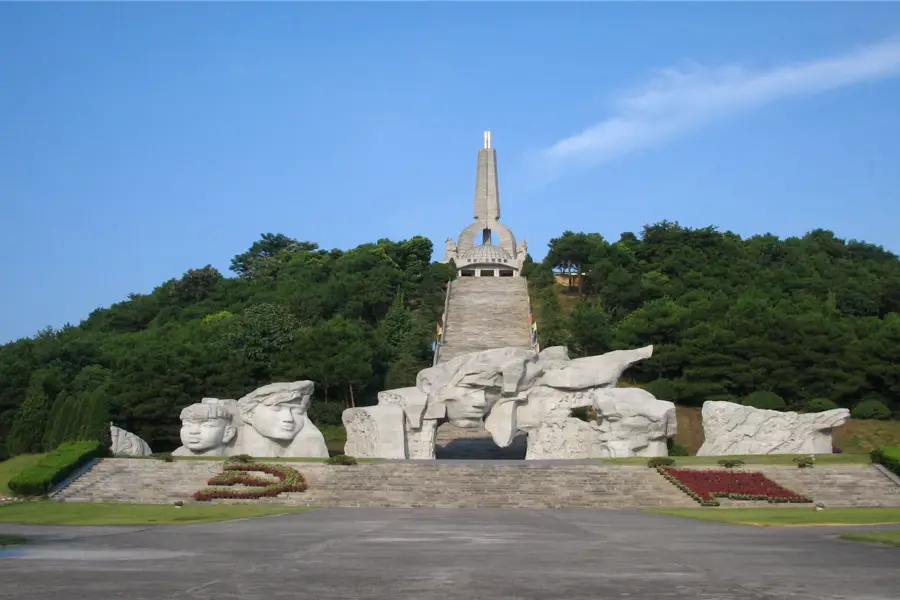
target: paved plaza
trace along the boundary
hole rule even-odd
[[[590,600],[619,598],[657,600],[830,600],[897,600],[900,587],[900,548],[859,544],[834,538],[846,528],[760,528],[719,524],[618,510],[396,509],[323,509],[302,513],[213,524],[145,527],[43,527],[0,524],[0,533],[28,535],[36,543],[0,552],[0,599],[70,600],[75,597],[136,600],[187,599],[431,600],[458,598],[468,600]]]

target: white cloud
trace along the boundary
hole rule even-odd
[[[565,162],[590,162],[594,164],[661,143],[700,127],[711,121],[790,97],[816,94],[843,87],[900,74],[900,39],[892,39],[837,56],[754,71],[737,66],[717,67],[693,65],[688,69],[665,69],[646,84],[620,94],[613,103],[614,110],[611,116],[579,133],[563,139],[540,151],[539,157],[544,166],[556,171]]]

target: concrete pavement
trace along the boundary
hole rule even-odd
[[[456,598],[495,600],[578,600],[616,598],[659,600],[758,600],[790,598],[794,600],[896,600],[900,586],[900,549],[847,542],[833,538],[841,528],[755,528],[660,516],[622,510],[401,509],[322,509],[297,514],[200,525],[137,527],[43,527],[0,524],[0,532],[34,537],[34,545],[0,552],[0,599],[71,600],[75,595],[99,599],[158,600],[180,598],[225,600],[234,599],[352,600],[357,599],[432,600]]]

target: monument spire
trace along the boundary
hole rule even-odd
[[[484,147],[479,151],[478,158],[474,209],[474,219],[483,222],[486,229],[490,229],[492,223],[497,221],[500,217],[500,208],[496,150],[492,146],[491,131],[484,131]]]

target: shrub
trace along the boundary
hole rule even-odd
[[[49,454],[36,463],[27,467],[10,479],[7,486],[17,494],[27,496],[38,496],[46,494],[84,463],[91,459],[108,455],[108,449],[95,440],[85,442],[72,442],[61,444],[53,453]]]
[[[246,454],[240,454],[227,458],[226,462],[230,463],[247,464],[252,463],[253,459],[250,455]]]
[[[900,445],[882,446],[872,451],[870,455],[873,463],[880,464],[895,474],[900,476]]]
[[[825,398],[815,398],[808,401],[804,407],[807,412],[820,412],[837,409],[838,405],[832,400]]]
[[[793,462],[797,463],[798,468],[811,468],[815,466],[815,458],[812,456],[809,457],[795,458]]]
[[[330,457],[327,461],[327,464],[332,465],[346,465],[348,466],[357,464],[357,459],[353,457],[342,454],[338,454]]]
[[[865,400],[854,406],[851,412],[851,416],[856,419],[890,420],[891,412],[889,408],[879,401],[874,400]]]
[[[643,389],[651,394],[658,399],[662,400],[673,401],[679,399],[679,393],[675,383],[671,380],[660,378],[642,385]]]
[[[669,446],[668,450],[669,456],[689,456],[690,453],[687,447],[677,443],[673,442]]]
[[[160,452],[158,453],[154,453],[150,455],[150,459],[151,458],[165,462],[173,462],[174,458],[171,453],[165,452]]]
[[[675,460],[669,457],[655,457],[648,460],[647,465],[650,468],[656,468],[666,466],[670,466],[675,465]]]
[[[718,460],[718,464],[726,468],[732,468],[737,466],[741,466],[745,464],[743,460],[729,459]]]
[[[744,398],[741,402],[744,406],[749,406],[760,409],[775,410],[784,410],[786,406],[784,399],[774,392],[766,391],[758,391],[752,393]]]

